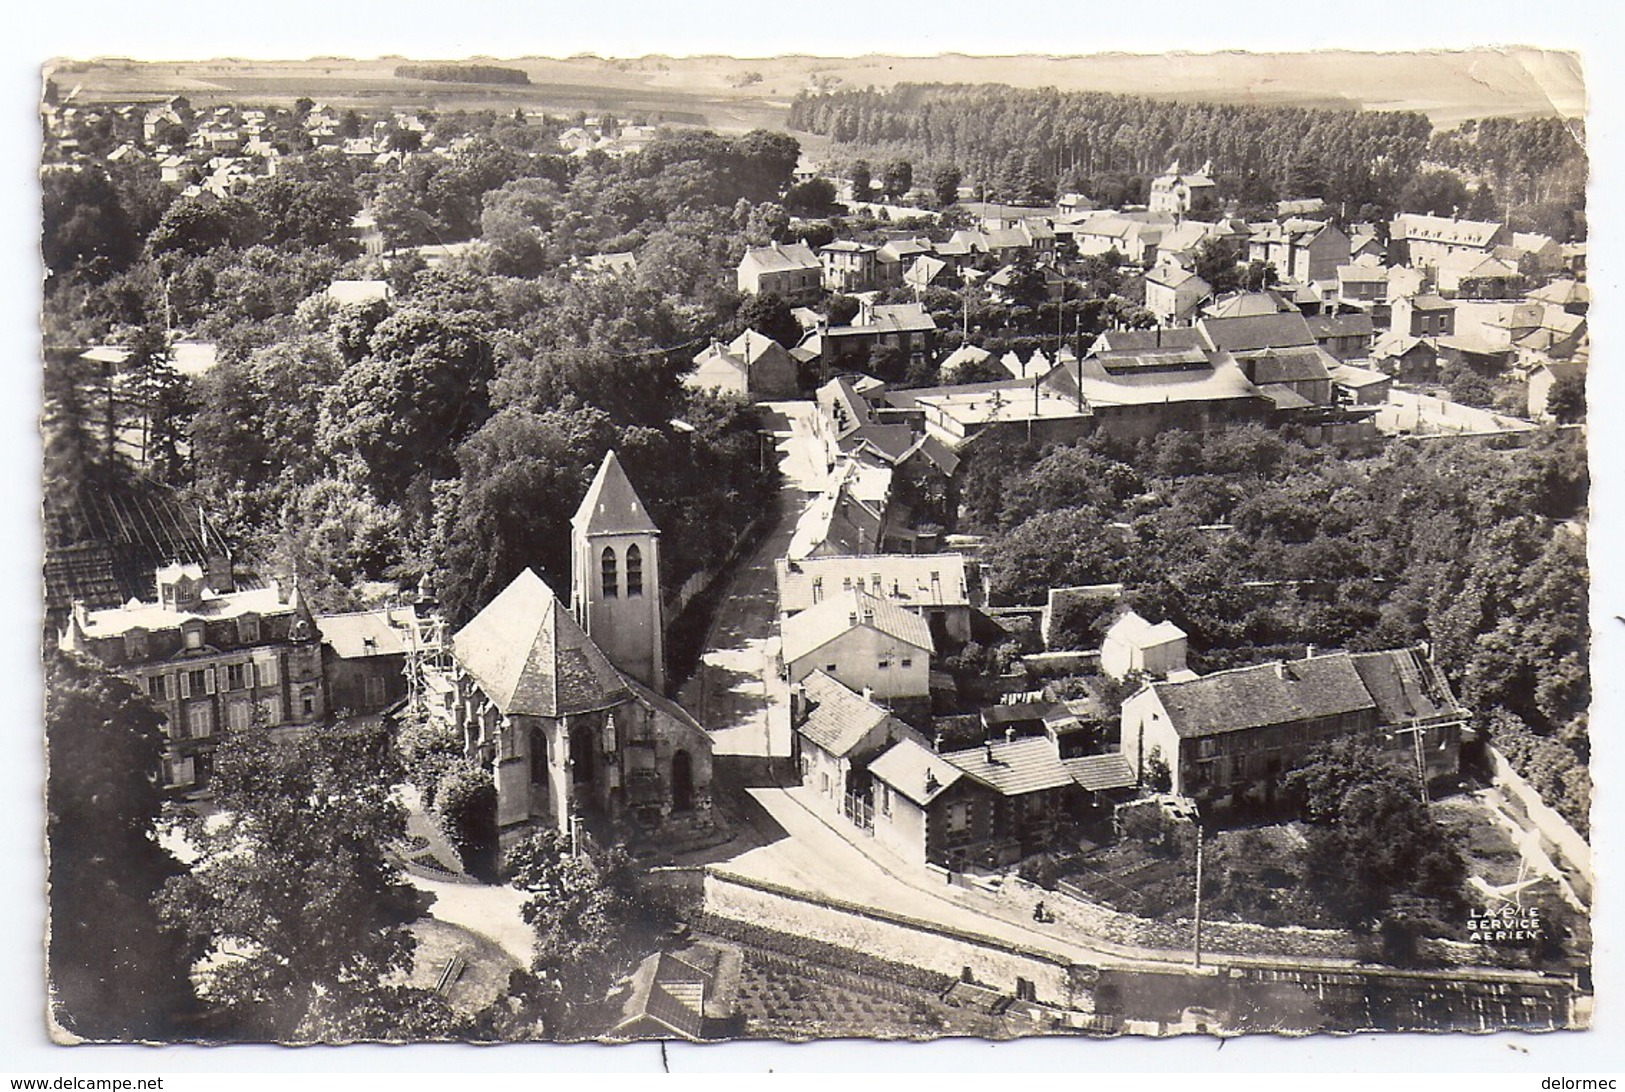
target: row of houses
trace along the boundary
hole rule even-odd
[[[1062,702],[1023,697],[982,710],[983,742],[944,749],[928,718],[882,689],[901,648],[920,658],[928,638],[906,597],[871,595],[860,584],[810,606],[790,610],[805,594],[785,602],[785,659],[791,675],[794,757],[804,789],[819,806],[909,862],[955,871],[1002,868],[1056,846],[1056,838],[1077,824],[1106,821],[1117,805],[1148,791],[1173,792],[1209,810],[1278,804],[1286,776],[1326,742],[1347,738],[1368,741],[1416,774],[1418,786],[1453,780],[1460,772],[1462,746],[1475,738],[1469,718],[1421,647],[1364,653],[1330,652],[1201,676],[1186,667],[1184,632],[1126,612],[1109,629],[1100,652],[1101,669],[1112,678],[1141,681],[1115,717],[1096,695]],[[821,634],[820,652],[809,660],[808,630]]]

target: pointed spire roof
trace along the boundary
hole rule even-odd
[[[528,567],[453,638],[454,656],[503,714],[555,717],[611,707],[633,696],[630,684],[579,625],[545,582]]]
[[[612,449],[606,456],[571,522],[577,534],[660,533],[628,479],[615,453]]]

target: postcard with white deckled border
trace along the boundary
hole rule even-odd
[[[1592,1008],[1585,93],[1577,56],[1525,49],[1447,53],[901,58],[571,58],[150,62],[62,58],[43,70],[44,601],[51,1037],[58,1042],[467,1042],[1088,1037],[1586,1029]]]

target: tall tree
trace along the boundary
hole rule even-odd
[[[188,822],[185,834],[200,854],[190,874],[168,880],[158,902],[164,920],[208,948],[200,991],[231,1037],[283,1041],[331,1041],[394,1036],[388,1014],[405,1007],[418,1011],[418,992],[381,986],[383,980],[412,966],[412,939],[406,925],[418,916],[418,898],[386,851],[405,834],[405,814],[390,792],[397,766],[384,732],[312,733],[290,743],[273,743],[264,729],[253,727],[227,735],[215,752],[216,815]],[[357,1012],[378,1012],[379,1020],[357,1025]]]
[[[426,470],[438,476],[450,472],[454,445],[483,423],[489,411],[488,385],[496,370],[486,321],[472,311],[449,311],[414,307],[402,309],[379,323],[369,339],[369,355],[346,370],[330,394],[324,413],[325,445],[330,451],[354,453],[366,466],[370,482],[385,495],[397,494],[417,473]]]
[[[848,170],[848,175],[852,188],[853,199],[859,201],[867,201],[870,195],[872,186],[872,171],[869,162],[861,159],[854,162]]]
[[[139,463],[157,480],[178,485],[184,477],[183,444],[189,431],[192,409],[189,381],[172,366],[168,334],[160,323],[149,322],[135,331],[128,345],[130,356],[123,366],[129,394],[139,412],[141,425]]]
[[[889,200],[896,200],[906,195],[913,186],[913,166],[907,159],[898,159],[887,164],[882,176],[882,192]]]
[[[635,864],[622,848],[574,852],[567,836],[550,830],[535,833],[511,850],[506,861],[513,885],[531,896],[520,910],[524,918],[536,931],[536,953],[531,967],[542,990],[544,1019],[552,1038],[570,1038],[594,1031],[589,1022],[593,1007],[603,1000],[613,983],[634,965],[641,954],[638,942],[659,927],[638,890]]]
[[[161,717],[133,687],[96,664],[52,652],[46,660],[47,834],[50,885],[50,934],[47,952],[53,1020],[69,1033],[88,1039],[171,1039],[195,1031],[196,1004],[188,977],[191,952],[183,936],[163,929],[152,900],[163,885],[183,874],[183,868],[155,839],[161,811],[160,772],[164,733]]]
[[[1467,872],[1459,850],[1443,828],[1434,822],[1421,798],[1418,775],[1402,768],[1362,739],[1342,739],[1323,746],[1287,778],[1288,791],[1299,795],[1309,827],[1308,863],[1310,884],[1327,906],[1353,928],[1368,929],[1379,923],[1401,897],[1430,900],[1443,916],[1463,912],[1462,886]]]

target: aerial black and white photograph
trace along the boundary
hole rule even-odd
[[[502,54],[38,58],[41,613],[42,722],[17,728],[14,746],[44,751],[43,828],[43,979],[10,983],[37,998],[40,1038],[59,1044],[1126,1039],[1587,1030],[1593,1010],[1587,74],[1577,53],[1541,45],[1450,50],[876,55],[855,35],[847,56],[552,52],[541,34]]]

